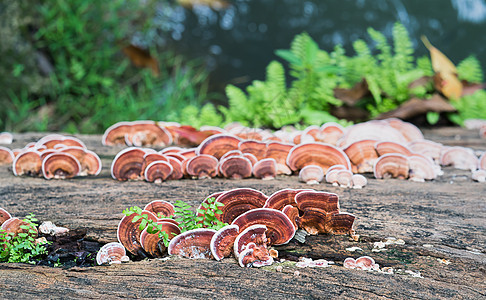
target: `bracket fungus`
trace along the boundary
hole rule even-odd
[[[287,144],[279,142],[271,142],[267,144],[267,149],[265,158],[272,158],[276,160],[277,166],[277,175],[283,174],[288,175],[292,174],[292,171],[287,164],[287,158],[290,150],[295,146],[291,144]]]
[[[117,231],[117,237],[119,242],[131,253],[136,256],[140,255],[145,256],[142,247],[140,243],[140,237],[141,231],[139,227],[142,221],[142,218],[135,222],[132,222],[133,218],[139,215],[134,213],[129,216],[124,216],[121,220],[118,226]],[[147,218],[155,222],[157,221],[157,218],[152,212],[144,210],[140,215],[147,215]]]
[[[255,224],[248,227],[239,233],[234,241],[233,249],[234,251],[234,255],[237,259],[243,250],[247,248],[248,244],[253,243],[258,246],[266,246],[268,241],[265,233],[267,230],[267,226],[259,224]],[[232,226],[237,226],[236,224]]]
[[[172,171],[167,178],[167,180],[177,180],[181,179],[184,175],[183,174],[182,165],[181,161],[173,157],[169,156],[170,154],[166,156],[167,157],[169,161],[168,162],[172,167]]]
[[[349,158],[351,162],[356,168],[358,173],[367,173],[373,171],[373,166],[375,162],[378,158],[378,154],[375,149],[376,140],[365,139],[356,141],[351,144],[343,150]]]
[[[486,170],[484,169],[480,169],[478,170],[472,171],[472,175],[471,177],[474,181],[481,182],[486,182]]]
[[[432,180],[437,177],[437,173],[435,169],[434,165],[432,161],[423,156],[417,155],[413,155],[408,157],[409,167],[409,174],[410,180],[419,182],[423,182],[425,180]]]
[[[104,245],[98,252],[96,258],[97,265],[101,265],[107,263],[111,264],[125,262],[129,261],[128,255],[126,257],[126,252],[124,246],[120,243],[116,242],[112,242]]]
[[[379,265],[375,263],[374,259],[368,256],[362,256],[355,260],[355,259],[350,257],[346,258],[343,264],[344,268],[357,269],[370,271],[373,270],[377,270],[379,269]]]
[[[37,229],[34,227],[28,227],[31,228],[27,229],[23,226],[29,226],[29,223],[18,218],[14,217],[10,217],[4,221],[0,227],[0,230],[4,230],[6,234],[13,234],[13,236],[17,236],[20,233],[26,233],[30,235],[35,238],[37,237],[38,233]],[[31,229],[35,232],[30,232],[30,230]]]
[[[271,208],[279,210],[281,210],[287,205],[291,205],[295,207],[298,205],[295,201],[295,195],[304,190],[298,189],[283,189],[276,192],[269,196],[265,203],[263,207],[266,208]]]
[[[35,150],[28,150],[23,152],[16,156],[13,162],[13,167],[12,167],[14,175],[19,176],[23,175],[36,176],[40,174],[42,170],[42,160],[40,154]]]
[[[149,182],[160,183],[168,179],[171,174],[172,174],[174,169],[171,164],[165,161],[155,161],[151,163],[145,168],[145,170],[143,176],[145,180]]]
[[[102,164],[100,159],[98,155],[94,152],[90,150],[80,147],[74,146],[70,146],[59,150],[63,153],[67,153],[72,155],[79,161],[81,168],[79,175],[83,176],[90,175],[96,176],[100,173],[102,168]]]
[[[352,177],[352,187],[355,189],[360,189],[367,185],[367,178],[360,174],[354,174]]]
[[[407,143],[407,139],[403,135],[401,132],[389,125],[386,121],[377,120],[373,120],[367,122],[356,124],[347,128],[347,130],[345,134],[342,138],[339,143],[341,147],[347,147],[353,143],[364,139],[375,140],[379,141],[386,140],[395,142],[403,144]]]
[[[443,149],[443,145],[429,140],[424,139],[422,140],[416,140],[411,142],[407,144],[408,148],[413,152],[422,154],[430,158],[436,162],[439,162],[440,157]]]
[[[1,132],[0,135],[0,144],[12,144],[13,140],[13,135],[11,133],[7,132]]]
[[[0,208],[0,226],[7,220],[11,218],[12,217],[10,213],[4,209],[2,208]]]
[[[266,158],[266,159],[262,159],[253,165],[253,169],[252,172],[255,177],[258,178],[265,180],[270,180],[275,178],[277,174],[277,164],[274,158]]]
[[[15,156],[13,152],[8,148],[0,146],[0,165],[5,164],[11,164],[15,158]]]
[[[164,244],[162,239],[160,238],[158,233],[149,233],[146,227],[140,234],[140,243],[142,247],[150,256],[155,257],[162,257],[165,252],[166,248]],[[161,231],[167,233],[170,240],[181,233],[180,228],[176,225],[170,222],[158,221],[157,224],[162,226]]]
[[[212,136],[211,136],[204,140],[199,146],[196,150],[196,155],[203,154],[208,154],[213,156],[219,159],[227,152],[233,150],[238,150],[238,144],[242,141],[238,138],[230,135],[222,134],[217,134]]]
[[[233,251],[234,247],[233,246],[236,238],[237,238],[239,231],[239,227],[236,225],[227,225],[222,228],[216,232],[213,236],[211,240],[210,245],[211,252],[214,258],[218,261],[226,257],[229,257]]]
[[[300,170],[299,175],[299,181],[304,182],[307,184],[311,185],[318,184],[324,179],[324,173],[321,167],[320,166],[312,165],[307,165]]]
[[[208,178],[212,178],[218,176],[218,160],[214,156],[205,154],[201,154],[191,158],[187,161],[186,168],[187,174],[193,178],[201,179]]]
[[[111,174],[113,178],[120,181],[133,180],[139,180],[143,179],[142,170],[144,162],[144,157],[147,153],[144,149],[140,148],[129,147],[119,152],[115,157],[112,163],[111,168]]]
[[[168,251],[169,255],[179,255],[186,258],[197,259],[209,259],[212,255],[210,247],[211,240],[213,236],[216,232],[216,230],[203,228],[201,229],[195,229],[187,231],[178,235],[171,240],[169,244]]]
[[[290,151],[287,158],[287,165],[294,171],[299,170],[308,165],[317,165],[321,167],[325,173],[328,169],[328,168],[334,165],[339,164],[343,165],[350,170],[351,166],[348,156],[340,149],[330,144],[316,143],[308,143],[294,146]]]
[[[288,243],[293,237],[296,230],[290,219],[281,211],[269,208],[257,208],[248,211],[245,213],[237,217],[231,224],[238,225],[240,229],[240,232],[253,225],[259,224],[267,227],[266,235],[268,240],[268,245],[280,245]]]
[[[251,177],[252,173],[252,164],[250,160],[243,156],[232,156],[222,159],[219,163],[219,170],[221,175],[226,178],[237,179],[241,179]]]
[[[408,147],[401,144],[395,142],[385,141],[380,141],[375,144],[375,148],[377,153],[381,156],[391,153],[398,153],[407,156],[411,156],[413,153]]]
[[[242,153],[250,153],[254,155],[257,159],[258,160],[265,158],[267,150],[267,145],[265,142],[261,142],[252,140],[244,140],[239,143],[238,148]]]
[[[443,151],[440,157],[440,165],[445,166],[451,165],[455,168],[465,170],[469,170],[471,171],[476,170],[479,164],[479,160],[472,150],[473,149],[463,147],[459,147],[451,147]]]
[[[347,188],[352,187],[352,178],[353,174],[351,171],[347,170],[338,170],[336,176],[337,183],[338,183],[340,187],[342,187]]]
[[[297,231],[298,227],[298,226],[296,221],[299,216],[299,212],[298,208],[289,204],[290,205],[286,205],[282,210],[283,213],[288,216],[294,226]]]
[[[237,188],[223,193],[216,198],[216,201],[225,205],[219,208],[223,214],[217,214],[216,218],[224,223],[230,224],[235,219],[242,214],[250,210],[257,208],[263,208],[268,197],[261,192],[250,188]]]
[[[175,212],[174,205],[166,201],[162,200],[154,200],[147,204],[143,209],[152,212],[157,218],[174,216]]]
[[[53,153],[44,158],[42,162],[42,171],[44,178],[49,179],[59,179],[72,178],[78,175],[81,170],[81,166],[79,162],[73,155],[66,153]]]
[[[379,157],[375,164],[374,169],[374,174],[375,178],[380,179],[395,178],[404,179],[408,178],[409,174],[409,165],[408,158],[401,154],[390,153]]]
[[[238,258],[238,262],[241,267],[260,267],[267,266],[273,264],[273,259],[270,255],[268,249],[264,246],[258,246],[254,243],[250,243],[240,254]]]

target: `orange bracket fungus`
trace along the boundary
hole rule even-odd
[[[140,242],[140,237],[141,231],[139,227],[142,221],[142,218],[135,222],[132,222],[133,218],[138,214],[131,214],[133,215],[123,217],[118,225],[117,234],[118,241],[131,253],[134,255],[140,255],[145,256],[143,249]],[[157,218],[152,212],[144,210],[140,215],[147,215],[148,219],[149,219],[155,222],[157,221]]]
[[[9,212],[2,208],[0,208],[0,226],[7,220],[11,218],[12,217]]]
[[[143,179],[142,172],[143,165],[146,152],[144,149],[131,147],[123,150],[118,153],[115,157],[112,163],[111,168],[111,174],[114,179],[122,181],[131,180],[139,180]]]
[[[140,243],[147,254],[148,253],[151,257],[162,257],[166,249],[165,245],[163,244],[163,240],[160,238],[158,233],[149,233],[146,228],[140,233]],[[176,225],[170,222],[158,221],[157,224],[162,226],[161,231],[167,233],[169,240],[181,233],[180,228]]]
[[[252,172],[255,177],[260,179],[267,180],[273,179],[276,177],[277,173],[277,164],[274,158],[266,158],[266,159],[262,159],[253,165],[253,169]]]
[[[14,175],[18,176],[23,175],[37,176],[41,173],[42,169],[42,160],[40,155],[38,151],[32,150],[28,150],[16,156],[13,162],[13,167],[12,167]]]
[[[351,171],[347,170],[339,170],[336,175],[337,183],[338,183],[340,187],[344,187],[347,188],[352,186],[352,178],[353,174]]]
[[[164,217],[169,217],[174,215],[175,211],[174,206],[170,203],[166,201],[162,200],[154,200],[147,204],[143,209],[151,212],[159,218]]]
[[[30,235],[35,238],[37,237],[38,233],[37,229],[35,227],[31,227],[30,228],[29,223],[18,218],[15,217],[11,217],[4,221],[0,227],[0,229],[5,231],[6,234],[13,234],[13,236],[17,236],[20,233],[26,233]],[[25,226],[29,227],[28,230],[24,227]],[[30,232],[30,230],[33,230],[34,232]]]
[[[3,164],[11,164],[15,158],[15,156],[13,152],[8,148],[0,146],[0,165]]]
[[[296,189],[283,189],[276,192],[269,196],[265,203],[264,208],[271,208],[279,210],[282,210],[285,206],[290,205],[291,205],[295,207],[298,205],[295,201],[295,195],[304,190]]]
[[[296,230],[289,217],[279,210],[267,208],[257,208],[248,211],[238,217],[231,223],[239,226],[241,232],[253,225],[259,224],[267,227],[266,235],[268,240],[268,245],[280,245],[288,243],[293,237]]]
[[[307,165],[300,170],[299,175],[299,181],[304,182],[310,185],[317,184],[318,184],[322,181],[324,177],[324,173],[321,167],[320,166],[312,165]]]
[[[344,165],[347,169],[351,170],[351,165],[348,156],[340,149],[330,144],[316,143],[308,143],[294,146],[290,151],[287,158],[287,165],[294,171],[299,170],[308,165],[317,165],[321,167],[325,173],[328,169],[328,168],[334,165],[339,164]]]
[[[295,228],[298,229],[298,225],[297,225],[296,221],[299,216],[299,212],[298,208],[289,204],[290,205],[286,205],[282,210],[283,213],[288,216]]]
[[[247,188],[237,188],[223,193],[215,199],[216,201],[225,205],[219,208],[223,214],[217,214],[216,218],[224,223],[232,223],[235,218],[248,211],[257,208],[263,208],[268,197],[261,192],[253,189]]]
[[[440,158],[441,153],[443,149],[443,145],[432,141],[423,139],[424,140],[416,140],[411,142],[407,144],[408,148],[413,152],[422,154],[438,163]]]
[[[398,154],[390,153],[379,157],[375,164],[374,169],[374,174],[375,178],[380,179],[395,178],[404,179],[408,178],[409,174],[409,165],[408,158],[402,154]]]
[[[178,180],[182,178],[183,176],[182,164],[181,161],[175,158],[168,155],[167,155],[169,164],[172,166],[172,171],[167,178],[167,180]]]
[[[172,174],[174,169],[173,169],[172,165],[165,161],[155,161],[151,163],[145,168],[145,170],[143,176],[145,180],[149,182],[160,183],[168,179],[171,174]]]
[[[344,150],[353,165],[356,166],[357,173],[365,173],[373,171],[373,166],[375,162],[378,158],[378,154],[375,149],[376,140],[363,139],[363,140],[355,141],[347,147]]]
[[[255,224],[248,227],[238,234],[234,242],[234,247],[233,245],[234,253],[235,257],[238,258],[241,252],[246,248],[249,243],[253,243],[258,246],[266,246],[267,240],[265,233],[267,230],[267,226],[259,224]],[[236,224],[232,226],[237,226]]]
[[[242,153],[250,153],[254,155],[257,159],[258,160],[264,159],[266,154],[267,148],[267,144],[263,142],[261,142],[250,140],[244,140],[239,143],[238,148]]]
[[[201,154],[191,158],[187,161],[186,168],[187,174],[193,178],[201,179],[208,178],[212,178],[218,175],[218,161],[215,157],[211,155]]]
[[[233,248],[234,242],[238,235],[239,231],[239,227],[236,225],[227,225],[222,228],[216,232],[213,236],[211,240],[210,245],[211,252],[214,258],[219,261],[220,260],[231,255]]]
[[[271,142],[267,144],[267,149],[265,158],[272,158],[276,160],[277,166],[277,174],[283,174],[288,175],[292,174],[292,171],[287,164],[287,158],[290,151],[294,146],[294,145],[277,142]]]
[[[125,262],[129,261],[128,255],[126,257],[126,252],[124,246],[117,242],[112,242],[104,245],[98,252],[96,258],[97,264],[100,265],[107,263],[111,264]]]
[[[425,180],[431,180],[436,178],[437,176],[434,166],[433,162],[427,158],[423,156],[417,155],[413,155],[408,157],[409,167],[409,174],[410,180],[419,182],[423,182]]]
[[[219,168],[220,174],[226,178],[237,179],[241,179],[251,177],[252,173],[252,165],[250,160],[243,156],[231,156],[221,160],[219,163]]]
[[[209,137],[202,142],[196,150],[196,155],[203,154],[208,154],[213,156],[219,159],[227,152],[233,150],[238,150],[238,144],[242,141],[238,138],[233,136],[222,134],[218,134]]]
[[[473,149],[462,147],[451,147],[442,152],[440,159],[440,165],[445,166],[451,165],[455,168],[464,170],[468,170],[472,171],[477,169],[479,164],[479,160],[478,159],[472,150]]]
[[[241,267],[260,267],[267,266],[273,264],[273,259],[270,255],[268,249],[264,246],[259,246],[254,243],[250,243],[240,254],[238,258],[238,262]]]
[[[395,142],[383,141],[379,142],[378,141],[375,145],[376,152],[381,156],[391,153],[398,153],[407,156],[411,156],[413,153],[409,148],[405,146]]]
[[[210,246],[211,240],[213,236],[216,232],[216,230],[203,228],[201,229],[195,229],[187,231],[178,235],[171,240],[168,247],[168,255],[179,255],[186,258],[197,259],[208,259],[212,257]]]
[[[73,155],[66,153],[53,153],[44,158],[42,162],[42,171],[44,178],[49,179],[58,179],[71,178],[78,175],[81,170],[81,166],[79,162]]]
[[[80,176],[93,175],[95,176],[100,174],[102,168],[102,164],[100,159],[98,155],[94,152],[84,148],[76,146],[69,146],[59,150],[63,153],[67,153],[73,155],[79,162],[81,166],[81,170],[79,174]]]

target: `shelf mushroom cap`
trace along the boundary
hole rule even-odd
[[[105,244],[98,252],[96,258],[97,264],[100,265],[107,263],[120,263],[126,259],[126,251],[124,247],[121,243],[115,242],[110,242],[112,243]]]
[[[138,215],[134,213],[129,216],[124,216],[121,220],[118,226],[117,231],[117,237],[119,242],[131,253],[136,256],[144,255],[142,247],[140,243],[140,237],[141,231],[139,227],[142,221],[142,218],[135,222],[132,222],[133,218]],[[157,218],[152,212],[144,210],[140,215],[147,215],[148,219],[149,219],[155,222],[157,221]]]
[[[43,159],[42,164],[42,171],[44,178],[48,179],[52,179],[54,178],[59,179],[63,179],[72,178],[76,176],[80,173],[81,169],[80,163],[73,155],[66,153],[54,153],[50,154]]]
[[[151,182],[160,183],[168,179],[171,174],[172,174],[174,169],[173,169],[172,165],[165,161],[154,161],[149,164],[145,169],[143,177],[144,177],[146,181]]]
[[[212,136],[211,136],[204,140],[199,146],[196,150],[196,155],[203,154],[208,154],[213,156],[219,159],[227,152],[233,150],[238,150],[238,145],[241,141],[240,139],[234,136],[229,135],[225,134],[217,134]]]
[[[142,247],[150,256],[155,257],[162,257],[164,252],[165,252],[166,248],[161,238],[159,237],[159,233],[149,233],[146,227],[140,234],[140,243]],[[161,232],[167,233],[169,240],[181,233],[180,227],[170,222],[161,221],[157,221],[157,224],[162,226]]]
[[[274,158],[267,158],[266,159],[262,159],[253,165],[253,169],[252,172],[255,177],[258,178],[266,180],[275,178],[277,174],[277,164]]]
[[[169,255],[179,255],[186,258],[197,259],[203,258],[208,259],[212,257],[210,246],[211,240],[216,231],[212,229],[203,228],[201,229],[195,229],[184,232],[178,235],[171,240],[169,244],[168,251]]]
[[[157,218],[161,218],[161,216],[165,217],[169,217],[174,215],[175,213],[174,205],[167,201],[163,200],[154,200],[147,204],[143,209],[152,212]]]
[[[237,238],[239,231],[239,227],[236,225],[227,225],[222,228],[216,232],[213,236],[211,240],[210,245],[211,252],[214,258],[219,261],[226,257],[230,256],[234,248],[233,246],[236,238]]]
[[[42,160],[39,152],[35,150],[28,150],[17,155],[12,163],[12,167],[14,175],[18,176],[23,175],[38,176],[42,171]]]
[[[287,158],[287,165],[294,171],[299,170],[308,165],[317,165],[321,167],[325,173],[328,169],[328,168],[334,165],[339,164],[344,165],[347,169],[351,170],[351,164],[347,155],[340,149],[333,145],[315,142],[315,143],[300,144],[293,147],[290,151]]]
[[[408,178],[409,174],[409,165],[408,158],[401,154],[390,153],[379,157],[374,166],[374,174],[375,178],[379,179],[388,178],[395,178],[404,179]]]
[[[199,179],[216,177],[218,174],[218,160],[214,156],[205,154],[201,154],[193,157],[188,160],[186,166],[186,170],[188,175],[193,177],[197,177]]]
[[[15,158],[15,157],[14,153],[10,149],[6,147],[0,146],[0,165],[5,164],[11,164]]]
[[[307,165],[300,170],[299,175],[299,181],[304,182],[308,184],[319,184],[324,178],[324,173],[321,167],[316,165]]]
[[[242,214],[252,209],[258,208],[262,208],[264,206],[267,199],[267,196],[261,192],[254,189],[248,188],[237,188],[223,193],[216,198],[215,200],[225,205],[219,208],[224,213],[220,214],[216,214],[216,218],[224,223],[230,224],[235,219]]]
[[[257,159],[258,160],[260,160],[266,157],[267,148],[267,144],[265,142],[261,142],[252,140],[244,140],[239,143],[238,148],[242,153],[250,153],[254,155]]]
[[[267,242],[268,242],[265,233],[267,230],[267,226],[260,224],[256,224],[248,227],[240,232],[236,237],[234,241],[233,251],[236,258],[238,258],[241,252],[246,248],[248,244],[253,243],[259,246],[266,246]],[[233,224],[232,226],[238,226]]]
[[[143,148],[129,147],[119,152],[115,157],[112,163],[111,168],[111,174],[113,178],[120,181],[133,180],[139,180],[143,179],[141,175],[144,161],[144,157],[147,153]]]
[[[363,173],[372,172],[374,163],[378,158],[378,153],[376,152],[375,145],[378,140],[364,139],[352,143],[343,150],[349,158],[352,164],[356,166],[358,173]]]
[[[251,177],[252,173],[252,165],[251,161],[247,158],[241,155],[242,156],[231,156],[221,160],[219,163],[219,170],[222,176],[226,178],[239,179]]]
[[[0,207],[0,226],[7,220],[11,218],[12,217],[10,213],[4,209]]]
[[[261,267],[271,265],[274,261],[269,252],[267,248],[263,246],[258,246],[253,243],[250,243],[245,250],[242,251],[239,256],[238,262],[241,267]]]
[[[304,190],[300,189],[283,189],[278,191],[277,191],[268,197],[268,198],[265,203],[264,208],[271,208],[279,210],[282,210],[285,206],[290,204],[291,205],[295,207],[298,205],[295,201],[295,195],[300,192]]]
[[[267,227],[266,235],[268,239],[268,245],[280,245],[288,243],[293,237],[296,231],[294,226],[288,216],[281,211],[275,209],[265,208],[257,208],[248,211],[235,219],[232,223],[239,226],[241,232],[253,225],[259,224]]]
[[[477,169],[479,164],[479,160],[472,150],[472,149],[464,147],[459,147],[451,147],[442,152],[440,159],[440,165],[445,166],[451,165],[455,168],[464,170],[468,170],[472,171]]]

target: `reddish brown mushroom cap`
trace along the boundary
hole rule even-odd
[[[248,140],[244,140],[246,141],[241,141],[238,146],[238,149],[243,153],[250,153],[254,155],[258,160],[265,158],[267,149],[267,144],[263,142],[254,141]]]
[[[153,121],[135,121],[131,123],[131,129],[127,136],[129,142],[138,147],[145,146],[164,147],[169,145],[173,142],[172,137],[169,131],[165,128],[159,126]]]
[[[241,156],[230,156],[220,161],[219,166],[219,170],[222,176],[233,179],[239,179],[251,177],[252,173],[252,165],[250,160],[245,157]]]
[[[267,229],[266,235],[268,239],[268,245],[280,245],[288,243],[293,237],[295,233],[295,228],[290,219],[285,214],[278,210],[267,208],[257,208],[246,212],[235,219],[232,223],[239,226],[241,232],[250,226],[257,224],[265,225]]]
[[[42,162],[42,170],[44,178],[48,179],[52,179],[54,178],[59,179],[63,179],[72,178],[78,175],[81,170],[81,166],[79,162],[73,155],[66,153],[53,153],[46,156]]]
[[[390,126],[387,122],[383,121],[373,120],[348,127],[346,133],[340,141],[340,146],[347,147],[353,143],[360,140],[366,139],[377,140],[377,141],[386,140],[396,142],[403,144],[407,142],[406,138],[402,134],[401,132]]]
[[[210,245],[211,252],[214,258],[219,261],[224,258],[230,256],[233,249],[234,242],[239,232],[239,227],[236,225],[227,225],[222,228],[216,232],[213,236],[211,240]]]
[[[282,210],[285,206],[290,204],[291,205],[295,207],[298,205],[295,201],[295,195],[304,190],[288,189],[284,189],[276,192],[269,196],[265,203],[264,208],[271,208],[279,210]]]
[[[182,164],[181,161],[173,157],[169,156],[167,156],[169,163],[172,167],[173,169],[167,180],[178,180],[182,178],[183,176]]]
[[[321,142],[328,143],[333,145],[337,145],[338,140],[344,136],[344,133],[345,129],[340,125],[334,122],[327,122],[321,126],[319,135],[316,140]]]
[[[380,141],[382,142],[377,142],[375,145],[376,152],[381,156],[390,153],[397,153],[402,154],[406,156],[411,156],[413,153],[409,148],[401,144],[394,142],[384,141]]]
[[[210,195],[203,200],[199,206],[197,210],[206,210],[208,209],[203,206],[203,203],[205,203],[209,205],[209,199],[214,198],[216,201],[220,195],[224,193],[225,192],[217,192]],[[204,216],[201,213],[197,212],[197,216],[199,217]],[[218,216],[219,215],[215,216],[218,217]]]
[[[287,157],[290,151],[294,146],[294,145],[277,142],[271,142],[267,144],[267,150],[265,158],[272,158],[276,160],[277,164],[277,174],[282,174],[289,175],[293,173],[288,166],[286,162],[287,161]]]
[[[441,166],[446,166],[451,165],[455,168],[465,170],[470,170],[472,171],[477,169],[479,164],[479,160],[478,159],[472,150],[473,149],[462,147],[451,147],[441,153],[440,162]]]
[[[241,156],[244,154],[239,150],[232,150],[227,152],[222,156],[221,156],[220,160],[223,160],[229,157],[234,156]]]
[[[356,166],[358,173],[365,173],[373,171],[373,166],[375,162],[378,158],[378,154],[375,149],[376,140],[361,140],[353,143],[343,150],[349,158],[352,164]]]
[[[216,231],[211,229],[196,229],[190,230],[180,234],[171,240],[168,249],[168,253],[171,255],[179,255],[186,258],[196,259],[201,258],[208,259],[212,257],[210,246],[211,240]]]
[[[386,154],[379,157],[375,164],[374,169],[374,174],[375,178],[379,179],[388,178],[396,178],[403,179],[408,178],[409,172],[409,167],[408,158],[401,154]]]
[[[119,242],[131,253],[136,256],[143,255],[142,247],[140,243],[140,237],[141,231],[139,227],[142,221],[142,218],[135,222],[132,222],[133,218],[139,215],[134,213],[129,216],[124,216],[121,220],[118,226],[117,233],[117,237]],[[157,221],[157,218],[152,212],[143,210],[141,215],[147,215],[148,219],[149,219],[155,222]]]
[[[145,251],[152,257],[162,257],[166,249],[165,245],[163,244],[163,240],[159,237],[159,233],[149,233],[146,227],[142,232],[140,236],[140,243]],[[181,233],[180,228],[176,225],[172,223],[168,222],[158,222],[157,221],[158,225],[162,225],[161,232],[166,232],[170,241],[174,237]]]
[[[102,144],[106,146],[110,146],[118,144],[125,144],[125,136],[129,134],[131,134],[131,123],[129,122],[118,122],[106,129],[102,138]]]
[[[163,161],[155,161],[151,163],[145,168],[144,175],[143,175],[146,181],[151,182],[157,183],[161,183],[169,178],[173,172],[174,169],[173,169],[172,165],[167,162]]]
[[[436,178],[437,176],[434,165],[432,161],[424,157],[417,155],[413,155],[408,157],[409,165],[409,172],[410,180],[422,182],[425,180],[431,180]]]
[[[175,214],[174,205],[173,205],[169,202],[162,200],[154,200],[146,205],[143,209],[151,212],[159,218],[167,217],[172,216]]]
[[[408,122],[405,122],[397,118],[391,118],[383,120],[385,121],[392,127],[399,131],[405,138],[408,142],[416,140],[420,140],[425,138],[419,128],[412,124]]]
[[[81,147],[69,146],[71,147],[66,147],[60,150],[60,151],[64,153],[68,153],[74,156],[80,163],[81,167],[80,176],[91,175],[97,175],[101,172],[102,166],[101,161],[99,157],[95,152],[85,149]]]
[[[0,208],[0,226],[7,220],[11,218],[12,217],[9,212],[2,208]]]
[[[309,165],[302,168],[299,173],[299,181],[304,182],[308,184],[318,184],[322,181],[324,177],[324,173],[321,167],[319,166],[313,165]]]
[[[427,140],[423,139],[425,140],[416,140],[407,144],[408,148],[412,150],[414,152],[422,154],[438,162],[443,148],[442,144]]]
[[[247,188],[238,188],[223,193],[215,199],[225,205],[219,208],[224,213],[220,214],[216,214],[216,218],[224,223],[231,223],[236,218],[242,214],[248,211],[256,208],[260,208],[264,206],[268,197],[261,192],[253,189]]]
[[[120,243],[116,242],[112,242],[107,244],[106,244],[98,251],[96,259],[98,265],[101,265],[107,263],[120,263],[128,258],[127,256],[126,258],[126,252],[124,246]]]
[[[316,143],[309,143],[295,146],[290,151],[287,158],[287,164],[292,170],[297,171],[308,165],[317,165],[321,167],[325,173],[328,169],[328,168],[334,165],[339,164],[345,165],[347,169],[351,170],[351,165],[348,156],[340,149],[330,144]]]
[[[297,218],[297,224],[299,228],[303,228],[310,234],[324,233],[343,234],[353,234],[353,227],[355,216],[350,214],[344,213],[327,213],[320,209],[314,208],[307,208],[301,217]]]
[[[253,167],[258,161],[258,160],[253,154],[249,153],[243,153],[242,156],[250,160],[250,161]]]
[[[11,164],[15,158],[15,156],[13,152],[8,148],[0,146],[0,165],[5,164]]]
[[[188,149],[180,152],[178,153],[183,156],[187,159],[189,159],[196,156],[196,148],[190,148],[192,149]]]
[[[165,127],[171,134],[174,138],[174,143],[179,145],[188,146],[196,146],[200,145],[203,141],[215,133],[211,131],[199,131],[195,128],[191,126],[187,125],[170,125]]]
[[[294,226],[296,230],[298,229],[298,225],[297,225],[296,221],[299,216],[299,212],[298,208],[293,206],[289,204],[290,205],[286,205],[282,210],[282,212],[288,216]]]
[[[199,179],[207,178],[211,178],[217,176],[218,172],[218,161],[215,157],[211,155],[201,154],[193,157],[188,160],[186,166],[186,170],[188,175]]]
[[[0,227],[0,229],[5,231],[6,234],[13,234],[11,235],[16,236],[20,233],[27,233],[31,236],[35,238],[37,237],[38,233],[36,228],[32,226],[32,227],[29,226],[29,225],[29,223],[19,219],[20,218],[12,217],[4,221]],[[22,228],[20,228],[24,226],[28,226],[30,227],[30,228],[26,229]],[[30,229],[34,230],[36,232],[31,234]]]
[[[219,159],[227,152],[233,150],[238,150],[238,144],[242,141],[238,138],[233,136],[222,134],[218,134],[209,137],[202,142],[196,150],[196,154],[200,155],[201,154],[208,154],[213,156]]]
[[[87,148],[85,144],[80,140],[74,137],[61,136],[60,138],[46,139],[42,145],[43,145],[48,149],[53,149],[57,146],[61,145],[61,144],[66,146],[69,147],[80,147],[85,149]],[[36,144],[39,145],[39,142]]]
[[[131,180],[139,180],[143,179],[141,175],[142,170],[146,151],[142,149],[138,148],[131,147],[123,150],[118,153],[115,157],[111,166],[111,174],[114,179],[122,181]]]
[[[163,161],[167,162],[169,161],[167,157],[164,155],[160,153],[146,153],[143,158],[144,161],[142,167],[142,172],[141,174],[142,176],[145,171],[145,170],[149,164],[155,161]]]
[[[272,179],[276,178],[277,172],[277,164],[274,158],[266,158],[266,159],[262,159],[255,164],[254,164],[252,172],[255,177],[258,178],[265,180]]]
[[[253,243],[258,246],[266,246],[267,240],[265,233],[267,230],[267,226],[259,224],[255,224],[250,226],[243,230],[239,233],[234,241],[234,245],[233,248],[235,257],[238,258],[241,252],[246,248],[248,244]],[[236,224],[232,226],[237,226]]]
[[[245,250],[242,251],[238,259],[239,265],[242,267],[259,267],[271,265],[274,261],[269,252],[267,248],[263,246],[258,246],[253,243],[250,243]]]
[[[310,208],[317,209],[321,210],[326,213],[339,213],[339,200],[337,195],[333,193],[324,192],[320,191],[313,191],[303,191],[295,195],[295,201],[300,211],[305,211]]]
[[[40,174],[42,169],[42,160],[38,151],[32,150],[28,150],[24,152],[17,155],[13,162],[13,171],[14,175],[18,176],[26,174],[32,176],[36,176]]]

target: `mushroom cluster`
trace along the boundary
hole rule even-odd
[[[0,207],[0,230],[4,231],[5,234],[9,234],[13,236],[16,236],[21,233],[26,233],[33,236],[33,238],[37,238],[38,232],[36,228],[31,228],[28,222],[22,220],[16,217],[12,217],[10,213],[4,209]]]
[[[220,221],[228,224],[217,231],[209,228],[192,229],[181,233],[178,223],[169,217],[173,217],[176,213],[174,207],[171,203],[161,200],[155,200],[146,205],[141,214],[147,216],[133,221],[136,215],[124,216],[120,221],[117,232],[118,240],[132,255],[146,257],[162,257],[166,252],[170,255],[177,255],[187,258],[200,258],[221,260],[226,257],[234,256],[242,267],[259,267],[272,264],[278,256],[278,252],[270,247],[286,244],[292,239],[299,228],[305,230],[310,234],[326,233],[331,234],[354,234],[353,228],[355,217],[351,214],[340,212],[338,196],[334,194],[311,190],[301,190],[285,189],[268,196],[259,191],[248,188],[240,188],[227,191],[215,193],[207,197],[199,207],[198,211],[205,208],[204,204],[211,198],[216,198],[216,202],[224,204],[220,208],[222,213],[214,216]],[[163,224],[162,229],[169,237],[170,242],[167,249],[158,234],[152,234],[140,227],[143,218],[147,218],[158,224]]]
[[[92,151],[88,150],[84,143],[80,140],[74,137],[70,137],[57,134],[50,134],[40,139],[36,142],[30,143],[21,149],[15,149],[11,151],[12,164],[12,168],[14,175],[19,176],[23,175],[34,176],[42,176],[47,179],[63,179],[78,176],[98,175],[101,171],[102,166],[101,161],[98,155]],[[2,155],[2,149],[0,149],[0,158]]]

